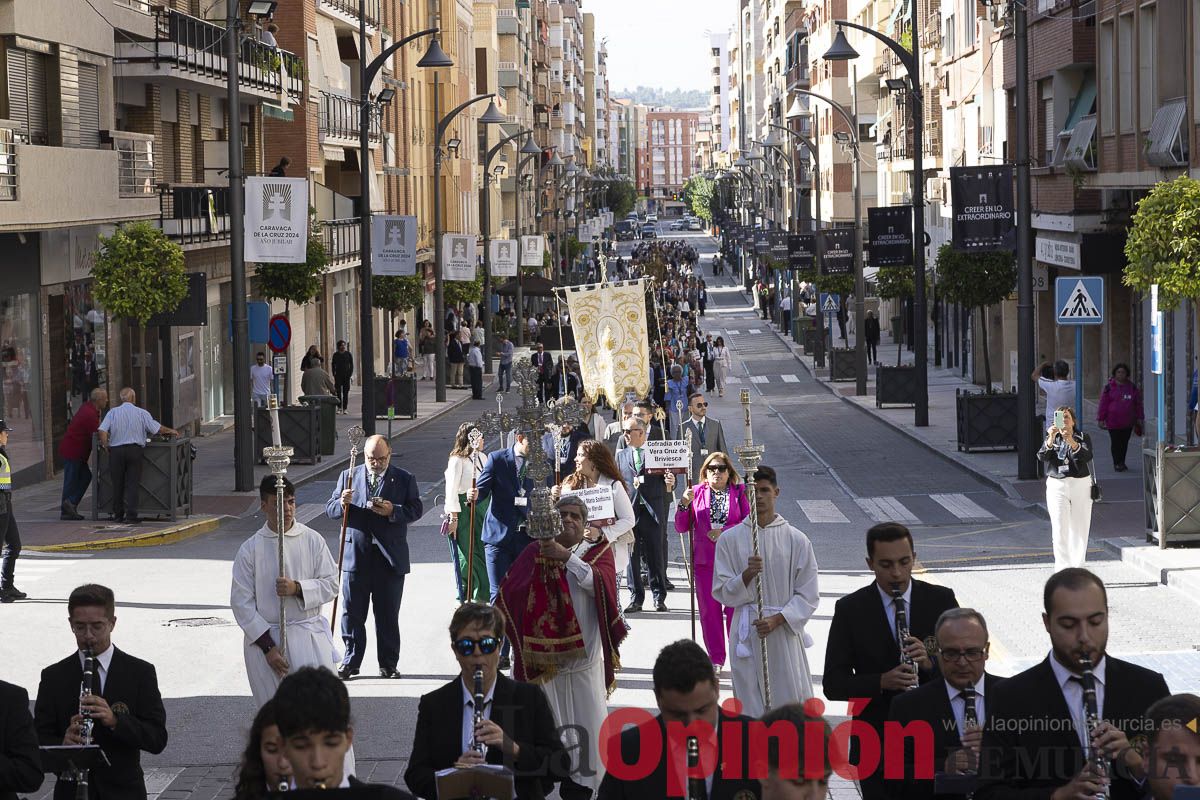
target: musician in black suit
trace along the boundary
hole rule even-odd
[[[663,612],[668,611],[665,601],[669,585],[666,578],[665,528],[670,494],[674,491],[675,477],[671,472],[661,475],[646,473],[646,427],[639,417],[624,424],[627,447],[617,453],[618,465],[635,511],[635,546],[630,560],[629,575],[632,601],[625,609],[626,614],[641,612],[645,598],[645,587],[641,574],[641,562],[644,557],[647,562],[656,611]]]
[[[1130,747],[1130,740],[1146,732],[1146,712],[1153,703],[1169,694],[1166,682],[1160,673],[1106,655],[1108,632],[1107,592],[1100,578],[1083,568],[1068,568],[1055,573],[1045,584],[1043,622],[1051,640],[1051,651],[1045,660],[1005,682],[995,693],[994,711],[984,729],[978,800],[1073,800],[1105,793],[1110,800],[1136,800],[1145,794],[1146,765],[1140,751]],[[1082,680],[1087,660],[1094,679],[1098,720],[1088,736]],[[1110,778],[1099,777],[1095,764],[1084,762],[1083,743],[1089,741],[1093,752],[1102,753]]]
[[[17,800],[17,792],[33,792],[40,788],[44,778],[38,748],[38,739],[29,707],[28,695],[24,688],[0,680],[0,800]]]
[[[942,613],[935,626],[938,662],[944,681],[932,680],[913,690],[902,692],[891,700],[889,720],[904,726],[917,722],[927,723],[932,736],[931,761],[917,764],[913,740],[905,740],[903,777],[884,781],[889,800],[932,800],[935,794],[935,773],[958,775],[974,774],[977,769],[982,733],[994,692],[1005,680],[985,671],[989,644],[986,620],[979,612],[968,608],[953,608]],[[964,794],[947,795],[959,800]]]
[[[823,800],[829,796],[828,785],[834,763],[843,763],[844,751],[832,737],[832,728],[824,717],[812,715],[802,703],[793,703],[774,708],[762,717],[763,724],[774,731],[782,727],[795,730],[794,738],[785,746],[783,736],[767,741],[767,774],[760,778],[762,785],[762,800]],[[821,736],[815,735],[817,725],[821,728]]]
[[[351,724],[349,695],[343,682],[325,667],[304,667],[284,678],[273,699],[276,723],[283,742],[283,752],[291,766],[296,790],[351,788],[370,788],[372,797],[388,800],[414,800],[410,794],[391,786],[365,783],[345,773],[345,760],[354,738],[354,730]]]
[[[882,743],[883,724],[887,717],[892,698],[909,687],[941,678],[922,641],[932,635],[936,621],[944,611],[959,606],[952,590],[910,578],[916,555],[911,535],[906,527],[897,523],[880,523],[867,532],[867,564],[876,577],[872,583],[836,601],[827,646],[823,678],[825,696],[830,700],[868,699],[868,703],[854,717],[869,724],[879,735]],[[864,800],[880,800],[885,796],[881,769],[873,769],[874,765],[862,764],[864,774],[859,780]],[[897,609],[904,610],[910,635],[902,642],[898,638]],[[860,752],[857,738],[851,742],[850,763],[858,765]],[[901,647],[911,664],[900,661]],[[896,589],[900,592],[899,602],[892,596]]]
[[[756,800],[762,796],[759,780],[750,777],[748,717],[730,714],[719,705],[719,684],[709,656],[701,646],[689,640],[681,640],[664,647],[657,657],[651,676],[659,714],[651,720],[620,732],[621,766],[610,762],[596,800],[661,800],[668,797],[697,796],[674,788],[686,788],[690,780],[704,780],[703,794],[710,800]],[[661,748],[651,774],[636,778],[621,776],[619,767],[644,763],[651,754],[642,748],[644,735]],[[701,738],[700,774],[688,774],[684,740],[687,735]],[[735,747],[742,752],[736,764],[726,761],[726,755]],[[727,736],[738,736],[740,745],[731,745],[725,741]],[[668,782],[668,767],[675,773],[673,779]],[[601,742],[601,753],[610,745]],[[715,731],[715,737],[707,738],[708,731]],[[706,749],[712,758],[704,757]]]
[[[570,760],[557,733],[554,715],[541,688],[512,680],[499,673],[500,642],[504,635],[505,617],[498,607],[468,602],[457,609],[450,623],[451,644],[461,675],[420,699],[413,747],[404,781],[418,797],[430,800],[438,799],[435,772],[452,767],[467,767],[482,763],[504,765],[514,772],[516,800],[543,800],[570,771]],[[482,668],[485,703],[480,722],[475,725],[474,672]],[[476,743],[484,748],[484,754],[476,750]]]
[[[139,752],[162,753],[167,743],[166,717],[153,665],[115,648],[110,638],[116,623],[114,594],[110,588],[94,584],[77,587],[68,598],[68,615],[77,646],[76,652],[43,670],[35,704],[35,723],[42,746],[81,745],[81,703],[94,721],[93,740],[106,754],[111,766],[94,769],[90,774],[90,795],[93,800],[134,800],[147,798]],[[93,695],[81,701],[84,649],[93,652],[96,662]],[[60,776],[54,791],[54,800],[74,800],[75,781]]]

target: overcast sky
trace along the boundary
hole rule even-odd
[[[583,10],[595,14],[598,39],[607,39],[609,84],[613,92],[642,85],[672,88],[711,90],[711,65],[707,31],[726,31],[736,20],[738,0],[583,0]]]

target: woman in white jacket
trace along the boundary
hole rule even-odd
[[[718,389],[718,396],[723,398],[725,389],[727,373],[730,368],[731,362],[730,353],[723,338],[719,336],[716,340],[714,351],[714,367],[716,388]]]
[[[597,525],[589,521],[589,531],[584,536],[595,541],[602,534],[612,545],[617,576],[625,573],[634,541],[633,529],[635,522],[634,510],[619,469],[612,454],[602,441],[590,439],[579,443],[576,458],[576,470],[555,491],[556,500],[561,492],[569,493],[595,487],[611,487],[615,520],[605,525]]]
[[[445,473],[446,492],[443,512],[449,517],[449,529],[453,538],[457,564],[456,572],[459,602],[489,603],[490,587],[486,568],[485,549],[480,539],[484,520],[490,499],[476,500],[475,482],[483,467],[486,456],[483,451],[484,438],[472,422],[465,422],[458,429]],[[466,581],[470,575],[470,591],[468,596]]]

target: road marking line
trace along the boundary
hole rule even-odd
[[[753,335],[761,334],[763,330],[759,329],[751,329],[747,331],[748,334]]]
[[[724,333],[727,335],[739,335],[741,331],[733,330],[728,330]]]
[[[781,376],[784,383],[799,383],[800,381],[799,376],[792,374],[786,374]]]
[[[952,494],[934,494],[929,497],[961,520],[997,520],[996,516],[971,500],[961,493]]]
[[[865,513],[877,522],[897,521],[907,523],[919,522],[918,518],[894,497],[888,496],[870,498],[856,498],[856,502]]]
[[[848,518],[836,506],[832,500],[811,500],[807,501],[797,501],[802,511],[811,523],[849,523]]]
[[[306,503],[299,506],[296,511],[295,515],[295,519],[302,524],[306,524],[324,514],[326,506],[322,503]]]
[[[725,378],[727,383],[741,383],[742,379],[740,376],[729,375]]]
[[[760,384],[769,383],[769,379],[768,376],[758,375],[750,376],[750,382],[756,384]]]

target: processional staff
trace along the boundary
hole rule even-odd
[[[681,542],[681,550],[689,582],[690,594],[691,624],[691,639],[696,642],[696,587],[694,573],[694,522],[689,527],[686,541],[682,530],[679,534]],[[684,406],[682,401],[676,400],[677,419],[679,419],[679,436],[685,442],[688,455],[688,471],[685,477],[687,481],[685,492],[692,486],[693,477],[691,471],[692,455],[692,430],[684,428],[682,415]]]
[[[749,503],[753,555],[760,558],[759,539],[759,525],[756,502],[756,488],[754,474],[761,462],[765,448],[754,443],[753,437],[749,390],[743,388],[740,393],[740,400],[744,415],[744,443],[735,450],[745,474],[745,481],[750,494]],[[771,709],[771,704],[767,644],[765,638],[759,637],[764,695],[764,709]],[[758,618],[763,619],[764,609],[762,575],[761,570],[755,577],[755,586]]]
[[[285,476],[294,452],[293,448],[282,446],[278,411],[279,405],[277,396],[270,396],[268,405],[272,429],[272,445],[263,449],[263,455],[276,479],[276,521],[278,572],[278,578],[285,578],[285,559],[284,548],[285,526]],[[286,662],[287,656],[286,613],[286,597],[279,595],[279,650]]]

